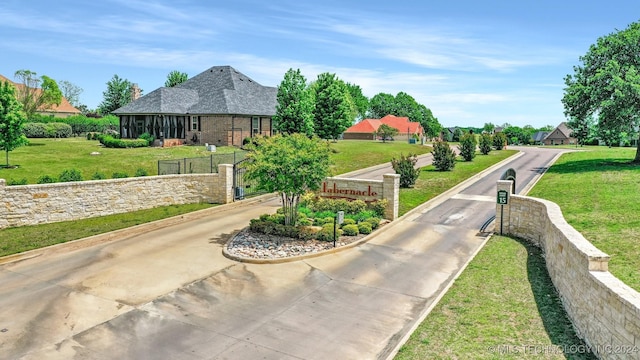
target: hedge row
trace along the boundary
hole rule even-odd
[[[110,115],[100,118],[91,118],[84,115],[75,115],[64,118],[57,118],[51,115],[39,115],[37,114],[27,121],[27,124],[32,123],[50,123],[61,122],[70,126],[72,134],[83,134],[89,132],[97,132],[102,133],[108,130],[113,130],[118,129],[119,123],[118,116]]]
[[[67,124],[59,122],[53,122],[49,123],[25,123],[23,127],[23,131],[24,135],[28,138],[67,138],[71,136],[73,132],[71,126]]]

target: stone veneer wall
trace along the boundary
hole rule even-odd
[[[595,247],[576,230],[566,222],[558,205],[546,200],[510,194],[509,203],[501,210],[501,205],[497,205],[496,232],[502,227],[504,233],[531,241],[544,250],[546,264],[549,274],[578,333],[601,359],[640,359],[640,294],[611,274],[608,270],[609,256]],[[511,181],[500,180],[497,189],[511,191]]]
[[[0,179],[0,228],[57,222],[136,211],[166,205],[196,203],[228,203],[233,201],[233,165],[221,164],[218,168],[218,174],[201,174],[169,175],[75,182],[18,186],[6,186],[5,179]]]
[[[318,196],[330,198],[347,198],[355,200],[362,200],[366,202],[384,199],[388,201],[384,216],[387,219],[394,220],[398,217],[399,199],[399,183],[400,175],[396,174],[383,174],[383,181],[377,180],[371,180],[331,177],[326,179],[318,192]],[[333,189],[334,185],[337,189],[341,190],[341,193],[323,192],[323,187],[325,183],[328,189]],[[348,194],[349,191],[360,192],[368,195],[356,195]]]

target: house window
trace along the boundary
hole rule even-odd
[[[199,117],[197,116],[192,116],[191,119],[191,131],[199,131]]]
[[[260,133],[260,121],[259,117],[253,117],[252,120],[252,133],[254,137]]]

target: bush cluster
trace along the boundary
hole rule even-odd
[[[477,143],[475,135],[472,133],[464,134],[460,140],[459,148],[461,157],[466,161],[472,161],[476,154],[476,147]]]
[[[58,122],[53,122],[49,123],[25,123],[23,127],[23,131],[24,135],[28,138],[69,138],[72,134],[72,128],[68,125],[64,123]]]
[[[432,152],[433,156],[433,165],[437,171],[451,171],[455,167],[455,163],[456,155],[447,142],[439,141],[435,141]]]
[[[481,135],[479,144],[480,152],[484,155],[488,155],[491,150],[492,146],[492,142],[491,135],[485,133]]]
[[[70,126],[72,134],[76,134],[77,135],[92,132],[102,133],[108,130],[113,130],[118,128],[118,116],[110,115],[100,118],[91,118],[84,115],[75,115],[64,118],[56,118],[51,115],[43,115],[35,114],[32,118],[27,121],[27,124],[32,123],[46,123],[61,122]]]
[[[98,138],[101,144],[108,148],[134,148],[145,147],[149,146],[148,140],[142,139],[122,139],[116,138],[110,135],[105,135],[101,134]]]

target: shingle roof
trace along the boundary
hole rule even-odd
[[[381,121],[377,119],[365,119],[361,121],[345,130],[346,133],[371,133],[376,132],[381,124]]]
[[[60,113],[79,114],[82,112],[69,103],[67,99],[63,96],[59,105],[53,105],[47,109],[38,109],[39,112],[52,113]],[[21,89],[25,85],[18,83],[16,83],[5,77],[0,74],[0,82],[4,82],[6,81],[12,84],[17,89]],[[41,91],[41,89],[37,89],[36,91]]]
[[[410,122],[408,117],[397,117],[393,115],[388,115],[380,119],[365,119],[345,130],[346,133],[372,133],[378,130],[379,126],[382,124],[386,124],[397,129],[400,133],[405,134],[408,128],[411,134],[422,134],[422,128],[419,122]]]
[[[162,87],[114,111],[115,114],[219,114],[260,115],[271,116],[275,115],[277,100],[277,88],[263,86],[230,66],[215,66],[172,88]]]
[[[549,139],[567,139],[571,138],[572,132],[572,131],[565,122],[562,122],[552,131],[547,134],[544,139],[544,140]]]

